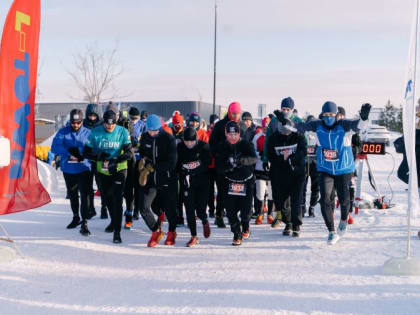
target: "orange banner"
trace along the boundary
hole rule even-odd
[[[40,182],[38,175],[37,163],[35,155],[35,140],[34,107],[37,73],[40,23],[40,0],[14,0],[6,19],[1,42],[0,57],[0,135],[10,140],[10,166],[0,168],[0,215],[36,208],[41,206],[51,201],[49,196]]]

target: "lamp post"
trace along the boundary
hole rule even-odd
[[[215,114],[216,110],[216,75],[217,47],[217,0],[215,0],[215,12],[214,31],[214,68],[213,87],[213,114]]]

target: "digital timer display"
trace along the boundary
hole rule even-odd
[[[384,155],[385,153],[385,143],[367,142],[363,142],[362,147],[361,154],[369,154]]]

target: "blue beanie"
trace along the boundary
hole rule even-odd
[[[328,112],[332,113],[337,114],[338,108],[337,110],[337,106],[334,102],[328,101],[324,103],[322,107],[322,113],[326,113]]]
[[[155,131],[159,130],[162,126],[160,118],[156,115],[152,114],[148,116],[146,122],[146,129],[148,130]]]
[[[294,102],[292,98],[290,97],[286,97],[288,98],[284,98],[281,103],[281,108],[287,108],[294,109]]]
[[[201,122],[201,118],[199,114],[200,113],[194,112],[192,113],[191,113],[188,120],[189,120],[189,122],[193,121],[195,122],[199,122],[199,123]]]

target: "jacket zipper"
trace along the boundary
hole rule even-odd
[[[332,151],[331,133],[331,129],[329,132],[329,137],[330,147]],[[334,164],[336,162],[332,162],[332,171],[333,175],[335,175],[335,171]]]

